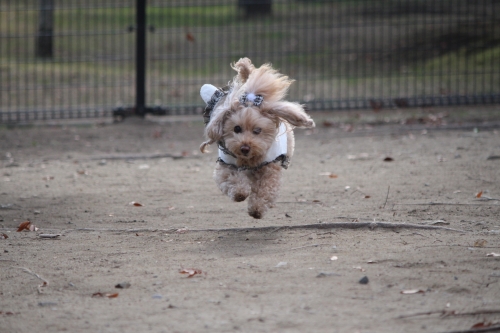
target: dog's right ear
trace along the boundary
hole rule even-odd
[[[251,73],[255,68],[250,59],[245,57],[238,60],[235,64],[231,66],[234,70],[238,72],[237,78],[242,84],[246,82],[248,78]]]

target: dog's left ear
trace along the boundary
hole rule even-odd
[[[200,149],[202,153],[207,152],[208,145],[219,141],[223,135],[223,125],[226,112],[219,104],[219,101],[224,98],[227,93],[221,89],[219,89],[210,84],[206,84],[201,87],[200,94],[207,106],[203,115],[206,124],[205,131],[205,135],[209,140],[202,143]]]
[[[313,120],[305,111],[302,105],[296,103],[284,101],[279,101],[266,106],[265,112],[273,116],[279,117],[295,127],[299,127],[312,128],[316,126]]]

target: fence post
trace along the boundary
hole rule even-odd
[[[144,116],[146,112],[145,97],[145,89],[146,63],[146,0],[136,0],[136,100],[135,113],[140,116]]]
[[[53,28],[54,4],[54,0],[39,0],[38,27],[36,39],[36,46],[35,51],[37,57],[47,58],[51,58],[53,55]]]

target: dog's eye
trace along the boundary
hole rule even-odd
[[[259,127],[253,129],[253,133],[257,135],[261,133],[261,128],[257,128]]]
[[[234,128],[234,132],[237,133],[241,133],[242,132],[242,128],[239,126],[235,126]]]

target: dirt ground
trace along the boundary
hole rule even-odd
[[[246,203],[233,203],[219,192],[211,177],[216,154],[200,154],[197,149],[203,138],[202,118],[130,119],[114,124],[97,121],[92,124],[58,123],[0,128],[0,332],[433,332],[472,331],[472,326],[500,325],[500,258],[493,255],[500,253],[500,106],[486,108],[489,117],[450,119],[465,109],[436,110],[381,113],[374,118],[373,112],[312,113],[318,125],[317,130],[296,130],[296,153],[289,169],[285,170],[279,203],[260,221],[246,214]],[[18,226],[29,219],[39,230],[16,232]],[[179,273],[183,269],[194,269],[194,277]],[[61,234],[56,239],[42,238],[40,234]],[[475,115],[476,108],[468,107],[466,111]],[[436,228],[422,230],[413,225]]]

